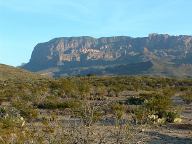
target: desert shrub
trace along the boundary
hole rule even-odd
[[[110,87],[108,87],[109,96],[111,97],[115,97],[113,96],[118,97],[119,95],[119,93],[125,89],[125,86],[123,84],[115,83],[113,85],[112,83]]]
[[[190,91],[185,92],[182,96],[181,96],[185,103],[190,104],[192,101],[192,92]]]
[[[13,129],[15,127],[19,127],[17,128],[21,127],[22,123],[23,121],[24,123],[24,119],[21,117],[20,112],[21,111],[19,111],[13,107],[0,107],[0,130],[1,128],[4,129]]]
[[[124,105],[117,103],[113,103],[112,105],[111,103],[110,109],[112,110],[112,114],[114,114],[115,118],[120,119],[121,119],[124,113],[125,113],[125,109]]]
[[[166,117],[166,121],[171,123],[174,122],[175,118],[178,118],[179,117],[177,112],[175,112],[169,111],[168,113],[167,111]]]
[[[137,124],[143,124],[148,123],[149,119],[148,118],[149,113],[150,114],[148,110],[143,107],[136,107],[138,108],[134,109],[133,118],[134,123]]]
[[[0,120],[0,124],[1,126],[0,127],[3,129],[9,129],[13,128],[17,126],[18,126],[22,125],[20,123],[16,118],[12,117],[7,117],[5,118],[1,118]]]
[[[99,86],[95,87],[94,92],[97,99],[104,99],[104,95],[105,97],[107,95],[107,91],[106,87],[102,85],[97,85]]]
[[[73,82],[73,80],[68,78],[69,79],[65,78],[62,78],[58,81],[61,83],[61,87],[60,91],[66,95],[64,96],[71,97],[77,97],[78,93],[78,89],[76,84],[74,80]]]
[[[77,100],[68,100],[63,102],[55,101],[46,101],[39,104],[36,104],[39,109],[64,109],[68,108],[75,109],[81,106],[81,102]]]
[[[150,110],[152,111],[156,111],[158,113],[160,112],[169,110],[169,109],[171,106],[172,105],[170,97],[160,95],[156,95],[152,97],[151,98],[151,99],[145,101],[145,107]]]
[[[164,119],[166,123],[167,122],[172,123],[177,118],[179,118],[179,114],[178,111],[175,110],[175,108],[173,108],[172,103],[170,97],[171,94],[172,96],[172,92],[164,92],[165,95],[158,94],[150,99],[149,99],[146,101],[145,102],[144,107],[150,111],[150,113],[151,113],[157,116],[158,119]]]
[[[77,81],[77,85],[79,94],[82,99],[84,99],[88,98],[90,93],[91,87],[91,85],[86,81],[84,81],[80,80],[82,81]]]
[[[6,115],[6,111],[5,108],[1,107],[0,108],[0,118],[4,117]]]
[[[189,87],[184,86],[180,86],[182,87],[179,87],[179,90],[183,92],[184,91],[188,91]]]
[[[154,114],[158,115],[158,118],[166,118],[167,116],[167,111],[163,110],[158,110],[160,111],[155,111]]]
[[[91,102],[84,100],[83,102],[82,100],[82,105],[73,110],[74,113],[76,117],[80,118],[80,119],[83,123],[86,126],[90,126],[101,119],[103,115],[103,105],[99,103]]]
[[[167,88],[163,88],[165,89],[162,89],[162,94],[168,97],[169,97],[173,96],[176,92],[176,89]]]
[[[136,119],[137,119],[142,122],[150,122],[144,117],[151,117],[152,115],[152,121],[159,119],[165,119],[165,121],[169,122],[173,122],[176,117],[178,117],[178,114],[175,110],[173,113],[172,101],[171,103],[170,95],[172,95],[172,91],[166,90],[162,92],[164,93],[154,93],[156,92],[150,93],[144,93],[140,94],[140,97],[144,99],[144,101],[143,105],[139,107],[139,109],[135,112],[134,112]],[[155,119],[153,119],[153,116],[155,116]]]
[[[20,100],[17,100],[13,102],[13,107],[14,107],[18,110],[19,110],[21,116],[29,120],[31,120],[37,117],[38,115],[38,110],[34,107],[28,102]]]
[[[146,100],[150,100],[150,99],[158,97],[162,95],[162,93],[160,93],[153,91],[146,91],[148,92],[143,92],[139,94],[139,97],[142,99]]]
[[[132,97],[128,98],[125,102],[126,104],[133,105],[140,105],[144,104],[144,99],[142,98],[135,97]]]

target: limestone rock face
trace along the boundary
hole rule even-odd
[[[59,66],[68,67],[92,66],[96,64],[101,63],[98,65],[115,64],[124,64],[142,62],[155,58],[158,59],[164,58],[168,59],[176,64],[191,64],[192,62],[191,58],[192,52],[192,36],[183,36],[185,35],[177,36],[172,36],[165,34],[150,34],[148,37],[134,38],[126,36],[105,37],[99,38],[95,38],[87,36],[77,37],[66,37],[56,38],[44,43],[40,43],[36,45],[32,53],[30,61],[23,68],[33,71],[37,71],[44,70],[50,68]]]

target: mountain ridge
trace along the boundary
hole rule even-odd
[[[139,63],[144,63],[148,61],[152,63],[156,58],[161,64],[161,61],[168,60],[164,64],[167,66],[169,66],[171,62],[174,70],[178,67],[184,66],[185,65],[189,66],[192,62],[191,58],[192,52],[192,36],[185,35],[173,36],[166,34],[159,34],[153,33],[146,37],[137,37],[135,38],[127,36],[120,36],[106,37],[96,38],[88,36],[72,37],[66,37],[56,38],[52,39],[47,42],[37,44],[34,49],[32,53],[30,61],[22,67],[28,70],[37,72],[38,71],[43,71],[52,68],[58,68],[57,73],[61,70],[65,69],[63,74],[60,75],[81,75],[81,68],[89,69],[91,67],[96,66],[109,67],[113,66],[130,64]],[[111,72],[106,72],[106,69],[101,69],[104,71],[95,73],[106,74],[111,74]],[[75,68],[77,68],[79,72],[72,72],[70,71]],[[153,71],[147,70],[146,73],[153,74]],[[93,72],[88,70],[84,74]],[[55,71],[50,71],[54,75]],[[167,72],[159,72],[160,74]],[[140,73],[139,70],[135,73]],[[186,75],[184,71],[183,74],[181,75]],[[190,76],[192,74],[186,74]]]

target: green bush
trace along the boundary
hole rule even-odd
[[[29,120],[30,120],[37,117],[38,115],[38,110],[30,104],[24,101],[18,100],[17,100],[13,102],[13,106],[19,111],[21,116]]]
[[[173,123],[176,117],[177,119],[178,117],[178,113],[176,112],[169,111],[171,112],[167,112],[166,119],[167,122]]]
[[[144,124],[148,122],[148,117],[149,113],[148,110],[143,107],[138,107],[140,108],[136,108],[134,111],[133,119],[136,125],[137,124]]]
[[[2,118],[6,115],[6,111],[5,108],[1,107],[0,108],[0,118]]]
[[[140,105],[144,104],[144,99],[143,98],[132,97],[128,98],[125,102],[126,104],[133,105]]]
[[[168,122],[173,122],[176,117],[178,117],[178,113],[177,112],[173,112],[172,102],[170,98],[170,96],[172,93],[172,92],[165,90],[167,91],[163,91],[163,93],[149,93],[149,95],[145,94],[139,95],[143,98],[145,98],[144,103],[145,104],[138,109],[135,113],[136,118],[140,121],[144,121],[146,120],[144,116],[143,118],[144,114],[145,116],[154,115],[158,117],[156,118],[162,119],[162,118],[166,120]],[[148,114],[146,113],[147,111],[148,113]]]
[[[186,92],[181,96],[186,104],[188,104],[192,103],[192,92],[191,91],[187,91],[189,92]]]
[[[165,111],[169,110],[172,105],[170,97],[166,96],[158,95],[154,95],[156,96],[150,97],[152,98],[146,101],[145,102],[145,107],[150,110],[153,111],[158,112],[156,113]]]
[[[122,105],[118,103],[113,103],[110,108],[112,111],[112,112],[117,119],[121,119],[123,115],[125,112],[125,107]]]

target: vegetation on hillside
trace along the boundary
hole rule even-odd
[[[106,143],[110,141],[112,143],[134,143],[138,140],[142,141],[139,132],[141,127],[148,124],[159,125],[175,122],[175,119],[180,117],[177,107],[172,103],[171,98],[177,93],[182,93],[181,97],[183,98],[186,103],[191,103],[192,84],[192,80],[188,79],[182,80],[178,80],[170,78],[154,77],[130,77],[126,76],[116,77],[99,77],[95,76],[79,77],[68,77],[57,79],[44,78],[40,76],[35,78],[33,74],[26,75],[28,76],[9,78],[0,80],[0,141],[3,143],[54,143]],[[136,134],[139,138],[135,139]]]

